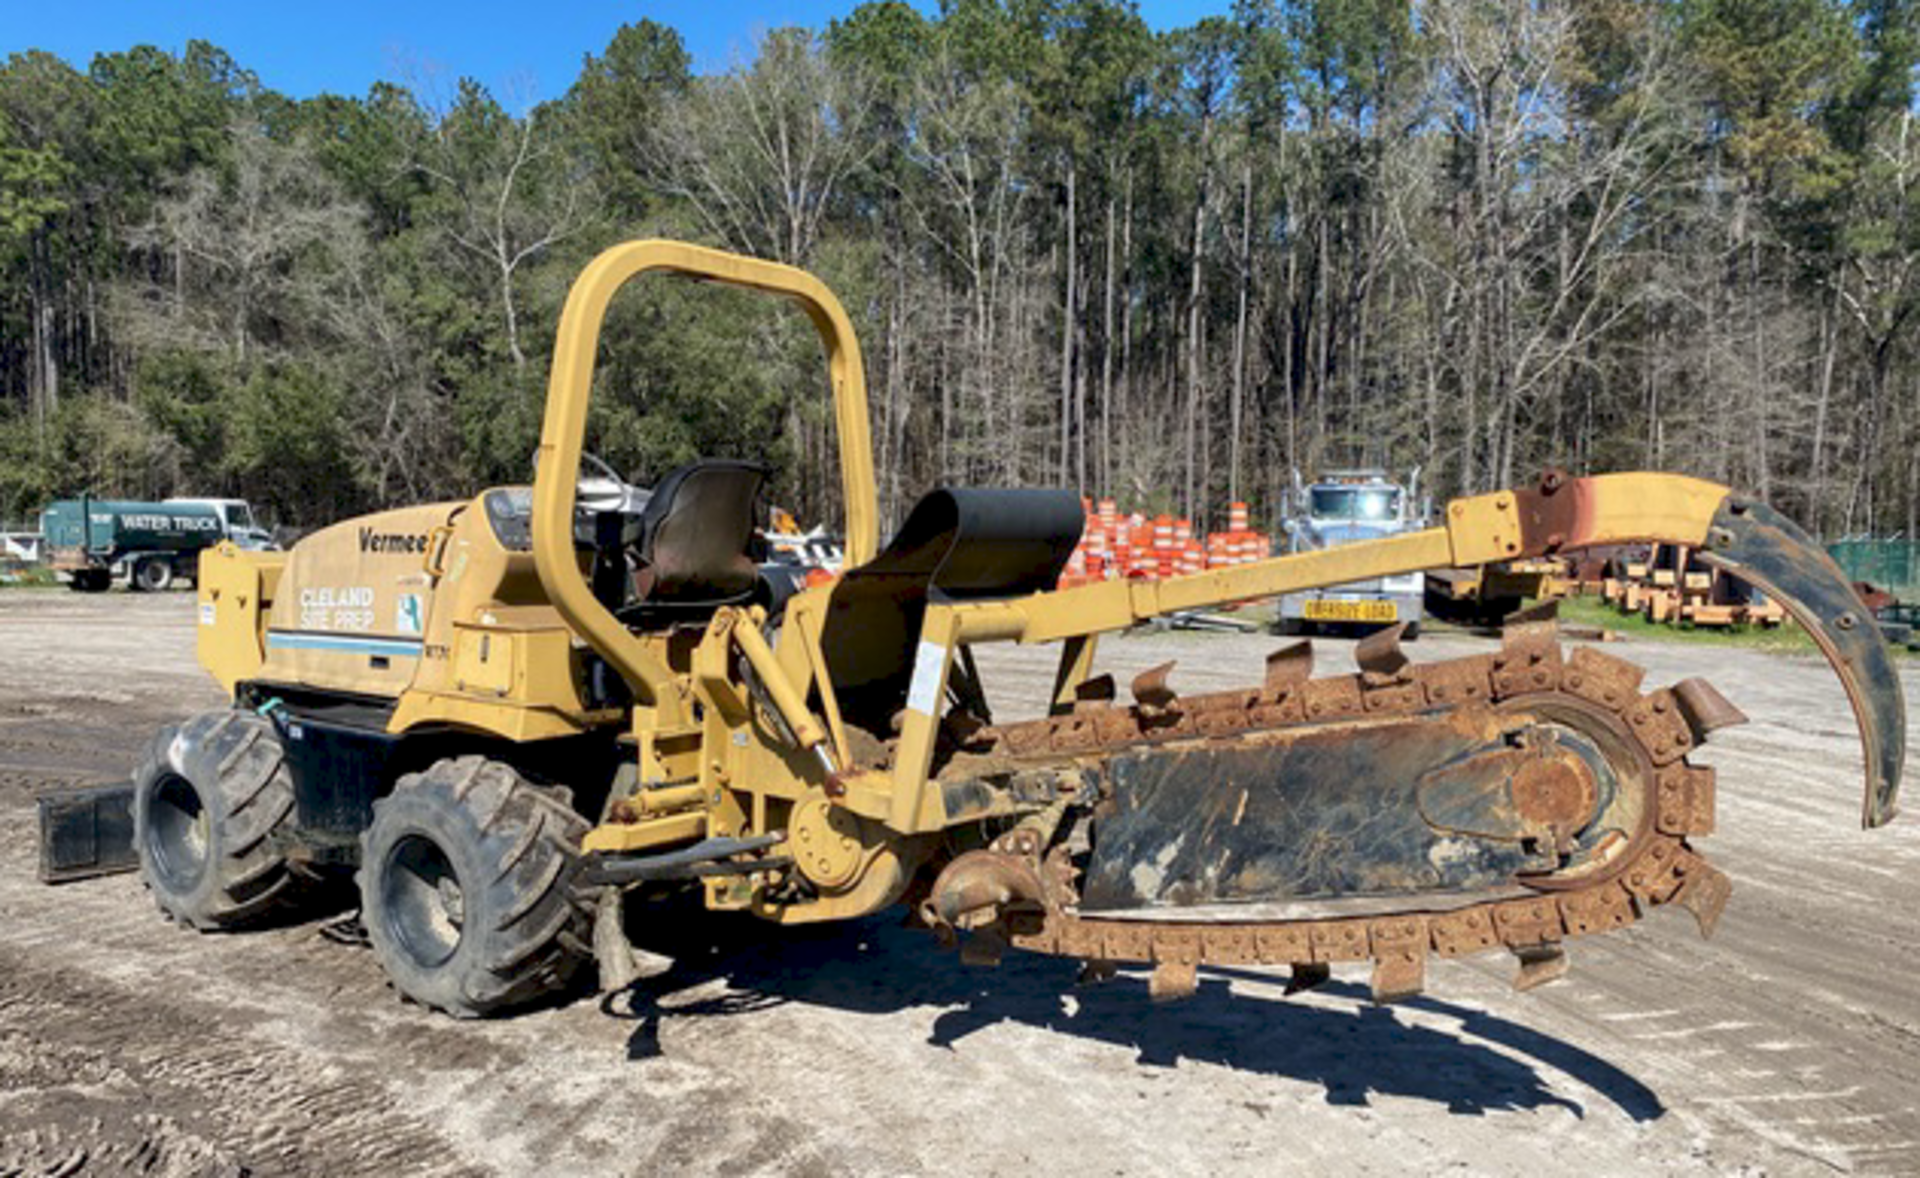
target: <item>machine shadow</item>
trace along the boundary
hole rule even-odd
[[[1319,991],[1346,1000],[1338,1008],[1233,992],[1229,979],[1276,981],[1272,976],[1237,970],[1203,970],[1199,993],[1181,1003],[1154,1004],[1142,975],[1126,973],[1101,984],[1075,987],[1076,962],[1011,952],[998,969],[967,968],[925,933],[878,916],[851,924],[788,929],[725,927],[720,936],[652,937],[649,947],[672,952],[672,968],[600,1000],[603,1013],[635,1024],[628,1040],[628,1058],[640,1060],[662,1055],[661,1029],[669,1020],[742,1014],[795,1002],[866,1014],[888,1014],[915,1007],[943,1008],[931,1027],[930,1046],[949,1049],[984,1027],[1010,1022],[1132,1049],[1142,1065],[1169,1067],[1184,1059],[1321,1085],[1330,1104],[1364,1106],[1377,1094],[1430,1100],[1461,1116],[1558,1106],[1584,1118],[1585,1106],[1549,1088],[1539,1065],[1571,1077],[1641,1123],[1665,1115],[1660,1097],[1634,1076],[1573,1044],[1478,1010],[1423,997],[1408,1006],[1460,1022],[1459,1034],[1407,1023],[1394,1008],[1371,1005],[1365,987],[1335,982]]]

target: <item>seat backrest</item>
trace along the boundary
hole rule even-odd
[[[832,588],[821,644],[843,719],[885,737],[894,714],[904,705],[917,658],[924,613],[929,601],[1010,598],[1051,589],[1080,538],[1085,519],[1081,498],[1070,490],[939,488],[922,497],[884,550],[866,564],[847,571]]]
[[[722,605],[752,594],[759,574],[748,548],[754,529],[756,499],[768,473],[764,466],[737,460],[702,460],[672,471],[655,487],[640,518],[638,553],[645,566],[637,573],[643,604]]]

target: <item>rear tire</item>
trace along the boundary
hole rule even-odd
[[[174,569],[171,561],[163,558],[150,558],[141,561],[135,566],[130,579],[130,587],[136,591],[163,592],[171,588],[174,578]]]
[[[373,823],[363,837],[359,883],[364,924],[373,950],[395,988],[405,997],[456,1017],[481,1017],[563,989],[589,955],[591,911],[572,889],[579,842],[590,825],[554,792],[534,786],[509,765],[479,756],[462,756],[402,777],[392,793],[375,803]]]
[[[270,722],[247,711],[210,712],[160,732],[134,776],[134,834],[142,878],[165,915],[199,930],[234,929],[257,921],[286,900],[296,881],[272,834],[293,824],[294,792],[281,745]]]

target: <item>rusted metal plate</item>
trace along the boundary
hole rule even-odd
[[[1496,694],[1501,697],[1554,690],[1558,687],[1562,668],[1562,655],[1555,636],[1555,628],[1545,622],[1517,629],[1508,629],[1502,650],[1494,656],[1492,680]]]
[[[1328,721],[1361,714],[1364,710],[1360,679],[1356,674],[1312,680],[1301,687],[1305,717],[1312,721]]]
[[[1563,659],[1546,622],[1513,630],[1500,654],[1433,665],[1167,699],[1161,707],[1087,706],[1076,716],[977,732],[943,777],[951,786],[967,773],[1080,775],[1032,795],[1055,800],[1044,828],[1029,819],[991,844],[992,866],[964,854],[941,872],[922,911],[950,938],[971,927],[986,961],[1006,945],[1083,958],[1095,974],[1127,961],[1154,965],[1156,997],[1189,993],[1200,965],[1288,964],[1295,973],[1289,992],[1326,980],[1334,963],[1372,961],[1374,997],[1387,1002],[1419,992],[1428,955],[1456,956],[1504,946],[1522,962],[1516,985],[1527,989],[1565,974],[1564,938],[1615,931],[1665,902],[1688,908],[1709,934],[1731,885],[1681,839],[1712,829],[1713,773],[1687,764],[1683,754],[1738,714],[1710,688],[1691,683],[1641,697],[1638,669],[1591,651]],[[1439,869],[1459,870],[1461,845],[1552,859],[1549,871],[1476,864],[1487,886],[1446,886]],[[1097,747],[1064,751],[1085,738],[1075,719],[1094,722]],[[1016,747],[1071,760],[1026,761]]]
[[[1453,706],[1490,699],[1492,694],[1490,678],[1495,656],[1485,655],[1456,659],[1413,667],[1414,676],[1423,684],[1428,703],[1434,706]]]
[[[1714,831],[1715,773],[1711,767],[1695,767],[1682,764],[1667,766],[1658,773],[1657,828],[1663,834],[1706,836]]]
[[[1557,861],[1547,847],[1527,847],[1503,782],[1512,769],[1501,755],[1507,733],[1526,728],[1525,718],[1480,711],[1473,718],[1419,719],[1336,726],[1256,741],[1172,746],[1118,754],[1107,765],[1114,812],[1099,821],[1081,901],[1088,912],[1234,901],[1401,895],[1485,888],[1508,882],[1516,872],[1550,870]],[[1459,827],[1496,833],[1491,839],[1436,828],[1422,809],[1422,780],[1434,766],[1460,766],[1456,777],[1487,776],[1492,786],[1449,791],[1448,817]]]
[[[1562,685],[1568,691],[1614,712],[1620,712],[1637,699],[1639,687],[1645,671],[1636,665],[1587,647],[1576,647],[1567,659],[1562,678]]]
[[[1643,697],[1628,709],[1626,717],[1640,743],[1644,746],[1655,765],[1666,765],[1683,757],[1695,744],[1694,730],[1680,709],[1672,691],[1660,690]]]
[[[1496,947],[1500,942],[1490,913],[1482,908],[1477,907],[1461,912],[1436,915],[1429,921],[1434,951],[1447,956],[1459,956],[1472,954]]]

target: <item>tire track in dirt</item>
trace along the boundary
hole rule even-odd
[[[264,1016],[173,994],[158,1002],[150,992],[40,962],[36,954],[0,944],[0,1127],[0,1160],[31,1169],[56,1167],[81,1146],[110,1164],[153,1156],[283,1174],[372,1175],[399,1172],[444,1175],[478,1172],[451,1162],[447,1142],[433,1127],[396,1110],[385,1084],[337,1074],[339,1069],[252,1033]]]

